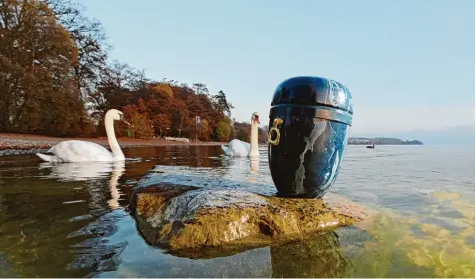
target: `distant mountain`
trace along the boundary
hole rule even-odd
[[[475,141],[475,128],[474,123],[473,125],[469,125],[450,127],[432,131],[414,131],[402,133],[394,133],[383,135],[386,137],[391,137],[398,138],[406,140],[417,140],[421,141],[426,145],[449,145],[453,144],[464,145],[469,144],[474,145]]]

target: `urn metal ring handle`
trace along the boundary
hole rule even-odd
[[[278,145],[280,140],[280,131],[278,127],[283,123],[283,120],[280,118],[275,118],[273,122],[273,127],[270,128],[268,135],[268,143],[272,144],[273,145]]]

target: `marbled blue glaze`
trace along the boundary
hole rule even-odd
[[[332,187],[337,177],[347,142],[349,134],[353,111],[351,94],[347,88],[339,83],[328,79],[316,77],[295,77],[287,80],[280,84],[276,90],[271,106],[269,127],[272,127],[274,119],[279,116],[284,122],[279,128],[281,137],[278,145],[268,145],[268,153],[271,176],[280,196],[307,197],[313,198],[321,197]]]

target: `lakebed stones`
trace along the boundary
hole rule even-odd
[[[139,188],[133,193],[131,203],[138,227],[143,237],[151,244],[169,249],[173,254],[195,258],[200,258],[232,254],[252,248],[288,241],[342,226],[353,224],[366,218],[367,214],[363,207],[337,197],[333,195],[328,195],[323,199],[295,199],[267,196],[234,189],[225,189],[218,187],[206,187],[202,188],[170,182],[165,179],[161,182]],[[206,247],[205,251],[199,249]]]

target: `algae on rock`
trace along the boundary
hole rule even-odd
[[[149,243],[170,249],[179,253],[193,255],[197,249],[204,247],[212,247],[219,248],[218,253],[228,250],[235,252],[283,241],[288,241],[312,233],[352,224],[363,219],[367,214],[363,208],[348,201],[336,203],[334,199],[295,199],[272,197],[242,191],[225,189],[201,188],[163,183],[140,188],[135,194],[135,215],[139,229],[144,237]]]

